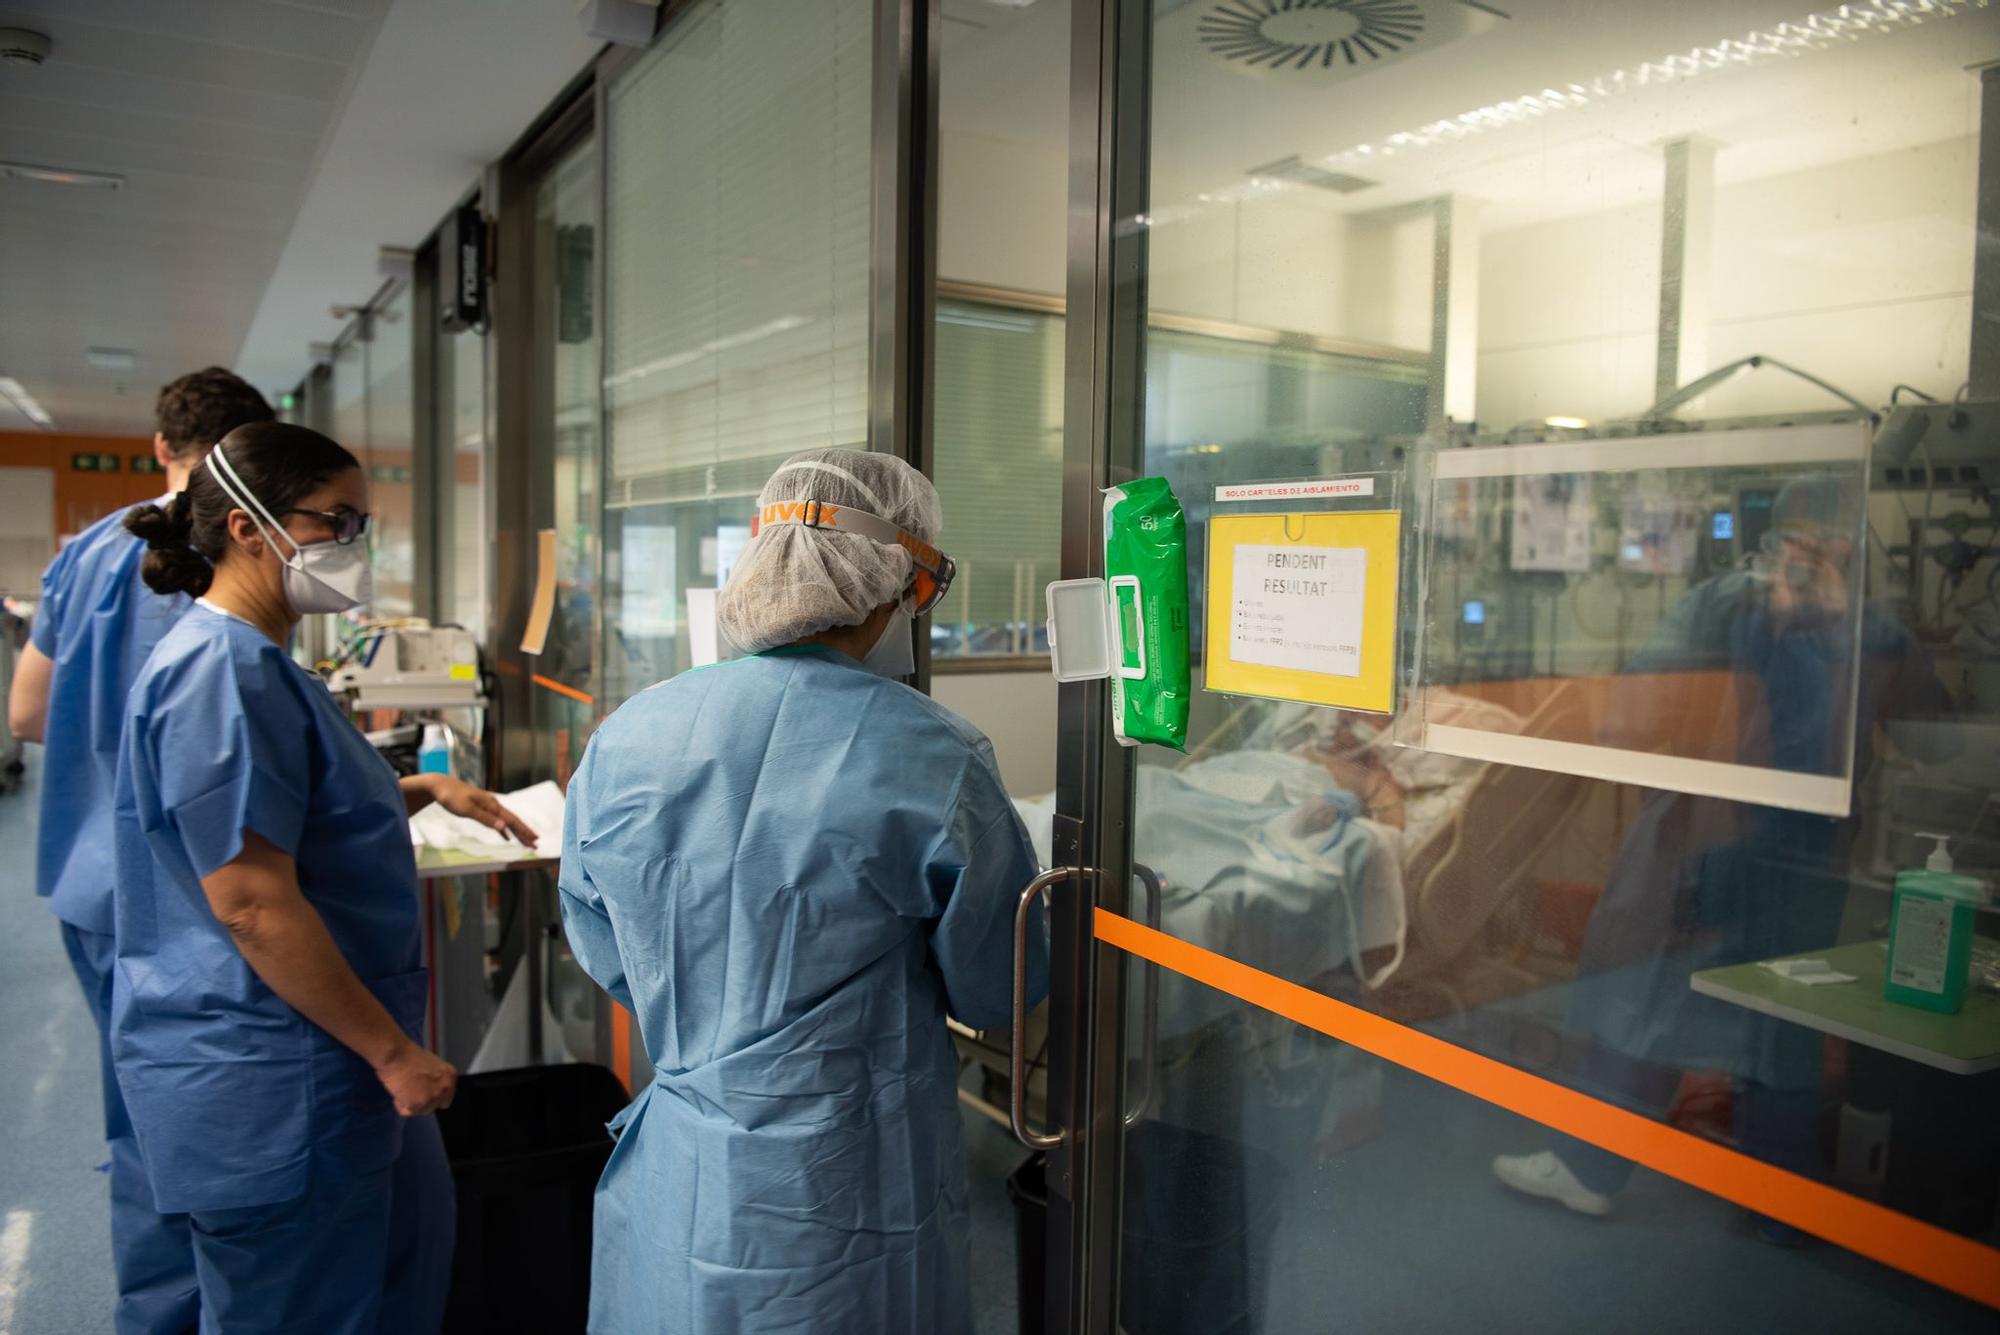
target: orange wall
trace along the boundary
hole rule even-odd
[[[131,471],[132,456],[152,456],[152,437],[95,436],[58,433],[0,432],[0,466],[51,469],[55,484],[55,530],[59,537],[76,533],[104,515],[129,504],[158,497],[165,492],[165,478],[158,473],[136,474]],[[79,472],[72,468],[72,454],[114,454],[119,461],[116,473]]]

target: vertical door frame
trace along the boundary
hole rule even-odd
[[[442,604],[439,582],[442,548],[450,538],[448,502],[451,492],[445,484],[455,443],[438,426],[439,382],[436,359],[444,344],[438,328],[437,273],[437,238],[435,232],[416,250],[411,277],[412,492],[413,544],[412,599],[414,615],[436,621]]]
[[[871,244],[870,255],[868,448],[901,457],[927,476],[933,475],[934,372],[939,114],[938,88],[942,30],[941,0],[873,0],[875,32],[871,85]],[[914,625],[915,688],[930,693],[930,619],[927,615]]]
[[[1066,1139],[1049,1157],[1049,1311],[1050,1328],[1107,1335],[1116,1330],[1122,1195],[1127,956],[1094,938],[1094,909],[1127,912],[1132,869],[1129,835],[1135,758],[1112,737],[1106,683],[1065,683],[1059,691],[1058,788],[1053,850],[1056,864],[1091,869],[1084,878],[1058,890],[1052,902],[1052,1011],[1048,1108]],[[1147,0],[1073,0],[1062,565],[1064,578],[1103,577],[1102,488],[1135,477],[1144,463],[1145,227],[1119,221],[1143,217],[1148,201],[1147,139],[1150,86],[1150,6]]]
[[[554,467],[550,442],[537,442],[533,432],[536,343],[532,262],[537,191],[544,174],[596,127],[596,65],[579,78],[503,160],[490,170],[481,195],[493,229],[490,331],[486,339],[487,405],[493,476],[489,530],[495,551],[490,652],[496,666],[501,707],[498,758],[501,783],[516,787],[544,776],[533,731],[529,675],[505,645],[525,622],[534,586],[534,534],[553,523],[552,489],[536,484]]]

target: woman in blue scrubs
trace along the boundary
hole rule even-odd
[[[441,1320],[453,1241],[452,1187],[432,1111],[451,1102],[456,1072],[418,1042],[427,989],[409,814],[433,801],[531,841],[534,837],[487,794],[441,775],[399,780],[311,674],[294,664],[283,647],[302,615],[346,610],[368,600],[366,482],[355,458],[335,442],[299,426],[263,422],[231,431],[170,503],[136,510],[127,526],[149,546],[141,575],[159,593],[186,592],[198,600],[157,647],[131,688],[117,788],[117,971],[112,1018],[113,1058],[160,1210],[190,1217],[205,1335],[289,1331],[334,1335],[435,1331]]]
[[[569,788],[560,900],[574,958],[638,1018],[656,1076],[616,1123],[623,1131],[597,1190],[589,1329],[602,1335],[673,1332],[971,1335],[970,1215],[948,1012],[976,1027],[1004,1025],[1011,1008],[1013,909],[1037,869],[1030,840],[1003,787],[989,742],[967,723],[896,679],[911,672],[913,620],[942,599],[954,567],[935,546],[942,518],[933,484],[900,460],[881,454],[821,449],[788,460],[759,495],[758,527],[719,598],[721,629],[749,656],[679,676],[626,702],[597,732]],[[1045,939],[1035,935],[1028,986],[1037,1000],[1046,985]]]

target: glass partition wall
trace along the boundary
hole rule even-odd
[[[799,450],[827,446],[868,447],[871,143],[875,5],[857,0],[794,0],[750,6],[703,0],[678,12],[652,50],[617,76],[606,93],[607,279],[604,677],[600,707],[607,711],[638,690],[711,657],[714,595],[749,536],[755,496],[777,463]]]
[[[415,555],[418,542],[430,539],[419,531],[414,493],[415,429],[412,290],[408,283],[392,282],[342,331],[330,350],[327,362],[307,376],[291,410],[292,418],[330,436],[359,458],[368,478],[373,519],[369,542],[377,596],[365,614],[374,617],[407,617],[415,611]],[[344,616],[309,617],[300,632],[301,652],[316,662],[335,650],[352,622]]]
[[[1220,646],[1199,641],[1187,752],[1106,749],[1100,687],[1065,686],[1061,816],[1102,871],[1058,916],[1097,944],[1080,973],[1095,1013],[1050,1059],[1079,1085],[1058,1095],[1052,1185],[1077,1227],[1059,1246],[1050,1319],[1104,1332],[1480,1329],[1991,1329],[2000,1300],[2000,1059],[1991,963],[1954,1016],[1883,998],[1894,877],[1924,863],[1919,828],[1953,836],[1961,872],[2000,875],[1992,479],[2000,464],[1993,292],[1974,239],[1995,224],[1995,82],[1974,67],[2000,57],[2000,13],[1975,3],[1773,4],[1463,4],[1405,0],[1109,0],[1080,6],[1077,88],[1109,151],[1071,199],[1104,210],[1072,249],[1070,372],[1092,383],[1093,422],[1070,424],[1066,459],[1096,486],[1150,473],[1171,478],[1189,513],[1193,598],[1207,597],[1220,485],[1371,477],[1402,530],[1397,711],[1387,715],[1202,690]],[[1092,573],[1093,488],[1076,488],[1065,513],[1067,574]],[[1162,884],[1157,930],[1112,886],[1142,867]],[[1279,338],[1192,345],[1162,322],[1283,331]],[[1992,960],[2000,919],[1985,912],[1977,958]]]
[[[433,400],[435,458],[438,567],[437,578],[437,620],[466,626],[485,644],[490,643],[490,551],[487,512],[490,462],[487,450],[484,335],[476,329],[441,332],[434,344],[436,387]]]
[[[413,306],[411,285],[403,283],[367,317],[366,463],[370,486],[370,506],[374,517],[371,540],[376,595],[372,610],[375,616],[406,617],[415,612],[415,552],[417,520],[414,483]]]

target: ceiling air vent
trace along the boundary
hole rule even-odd
[[[1209,53],[1241,69],[1261,71],[1312,71],[1338,75],[1363,72],[1480,30],[1507,15],[1485,4],[1471,4],[1461,0],[1227,0],[1203,6],[1194,27],[1199,41]]]

